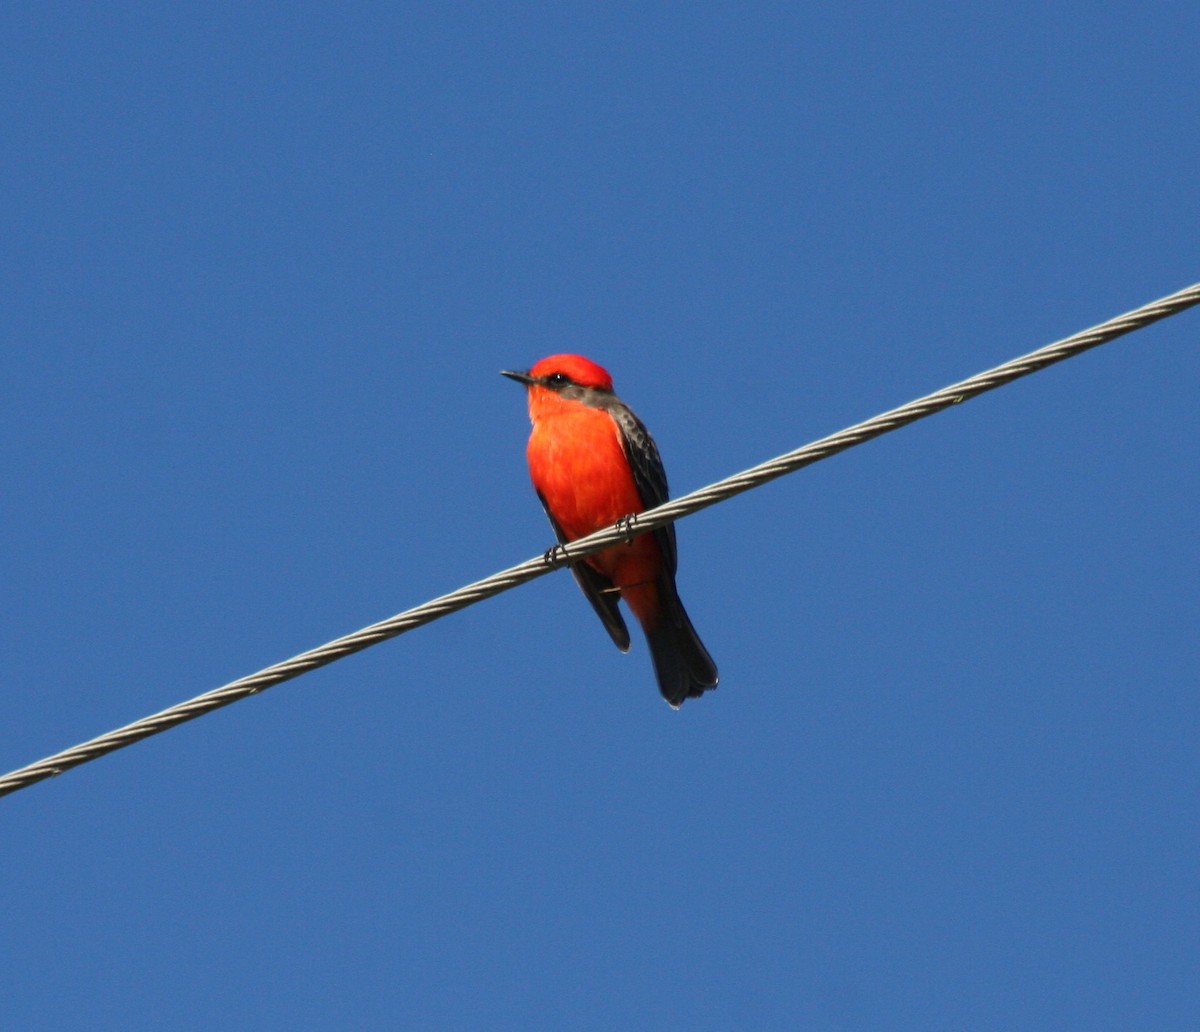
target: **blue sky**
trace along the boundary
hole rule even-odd
[[[0,767],[13,769],[541,552],[552,539],[523,468],[527,422],[520,390],[496,374],[565,349],[599,360],[656,437],[678,494],[1199,280],[1200,17],[1194,4],[1015,4],[1004,5],[82,5],[11,5],[4,10],[0,467],[5,616],[0,626]],[[3,800],[3,1024],[22,1029],[572,1028],[1187,1029],[1200,1023],[1196,425],[1200,316],[1189,313],[681,522],[679,589],[723,676],[719,691],[673,712],[659,700],[643,641],[618,654],[567,574],[560,573]]]

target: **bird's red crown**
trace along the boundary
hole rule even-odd
[[[582,356],[573,354],[557,354],[539,360],[529,371],[531,378],[540,379],[558,373],[565,375],[571,381],[581,386],[609,391],[613,390],[611,375],[601,366]]]

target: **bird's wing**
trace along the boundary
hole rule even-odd
[[[581,590],[592,606],[614,642],[623,653],[630,649],[630,635],[618,607],[619,595],[611,580],[584,561],[571,566],[571,571]],[[567,544],[568,540],[552,514],[543,496],[538,492],[539,499],[560,543]]]
[[[665,470],[655,442],[645,426],[627,406],[619,402],[608,408],[620,431],[623,448],[629,463],[640,498],[647,509],[663,504],[670,497]],[[669,524],[654,533],[670,573],[674,576],[677,565],[676,541],[674,524]]]

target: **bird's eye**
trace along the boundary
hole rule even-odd
[[[563,373],[554,373],[547,377],[546,382],[547,386],[557,388],[568,385],[570,382],[569,378]]]

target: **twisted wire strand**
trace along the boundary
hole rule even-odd
[[[367,648],[582,559],[638,533],[649,531],[1049,366],[1182,311],[1200,303],[1199,283],[779,456],[566,545],[557,545],[546,553],[301,654],[1,776],[1,797]]]

